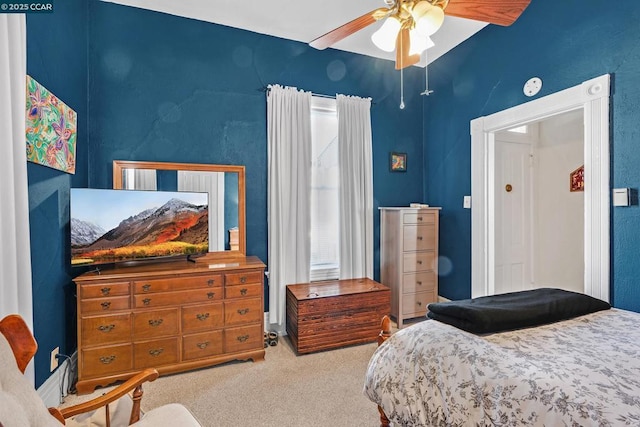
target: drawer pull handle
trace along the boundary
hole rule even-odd
[[[244,342],[248,340],[249,339],[249,335],[240,335],[242,336],[238,336],[237,339],[240,342]]]
[[[422,241],[423,239],[423,237],[422,236],[418,236],[417,239],[417,240]]]
[[[420,216],[418,217],[417,218],[418,221],[423,221],[423,217]]]
[[[148,292],[150,290],[151,286],[150,284],[144,284],[142,287],[143,292]]]
[[[204,349],[209,345],[209,341],[204,341],[206,342],[196,343],[196,346],[200,349]]]
[[[162,348],[158,348],[160,349],[155,349],[149,350],[149,354],[154,357],[156,357],[160,355],[165,350]]]
[[[422,261],[420,260],[418,260],[417,263],[418,265],[422,265]]]
[[[207,295],[208,299],[213,299],[215,295],[215,292],[208,292]]]
[[[100,362],[104,364],[109,364],[113,362],[116,358],[116,356],[115,355],[112,355],[108,356],[104,356],[99,358]]]
[[[248,290],[247,288],[243,288],[240,290],[240,294],[244,296],[247,295]]]
[[[418,281],[415,283],[419,286],[422,286],[422,281]]]
[[[215,283],[215,279],[210,279],[207,281],[207,285],[210,287],[212,287]]]
[[[247,276],[244,276],[240,278],[240,282],[243,284],[246,283],[247,278],[245,277]]]
[[[146,298],[142,300],[143,304],[146,306],[148,306],[150,304],[151,300],[150,298]]]
[[[163,323],[163,319],[150,319],[148,322],[150,326],[154,327],[158,327],[159,326]]]
[[[418,301],[417,300],[417,305],[420,306],[422,306],[422,302]]]
[[[111,288],[109,287],[104,287],[100,289],[102,290],[101,291],[102,295],[106,296],[109,295],[110,291]]]
[[[115,327],[115,325],[114,324],[111,324],[107,325],[102,325],[98,327],[98,331],[99,330],[106,333],[111,332]]]
[[[196,318],[201,321],[203,321],[207,319],[211,315],[208,313],[199,314],[201,313],[197,314],[196,313]]]
[[[240,315],[244,315],[248,313],[249,312],[249,308],[246,308],[242,309],[238,309],[237,311]]]
[[[103,302],[100,304],[103,310],[108,310],[110,308],[111,302]]]

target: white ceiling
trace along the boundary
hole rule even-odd
[[[385,7],[384,0],[360,0],[356,1],[344,0],[269,0],[215,0],[102,0],[109,2],[142,8],[214,23],[278,37],[307,43],[333,29],[379,7]],[[444,24],[439,31],[432,36],[435,46],[429,49],[427,56],[429,63],[488,25],[484,22],[446,16]],[[336,49],[385,59],[394,60],[394,53],[384,52],[376,48],[370,40],[370,36],[382,23],[378,22],[346,38],[332,46]],[[425,62],[424,57],[420,65],[424,66]]]

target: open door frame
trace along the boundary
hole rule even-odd
[[[495,132],[537,121],[572,110],[583,109],[584,116],[585,208],[585,223],[584,258],[585,262],[584,293],[608,302],[610,297],[610,222],[609,181],[610,173],[609,116],[610,75],[606,74],[568,89],[471,121],[472,237],[472,297],[494,294],[495,261],[494,222],[494,164]]]

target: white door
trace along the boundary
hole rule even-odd
[[[495,293],[502,293],[530,289],[532,282],[532,198],[533,191],[532,168],[532,145],[528,143],[519,143],[510,141],[496,133],[495,147]]]

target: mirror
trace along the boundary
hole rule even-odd
[[[246,248],[245,229],[245,170],[243,166],[183,163],[134,161],[113,160],[113,189],[124,189],[174,191],[200,191],[209,193],[209,254],[228,255],[245,255]]]

